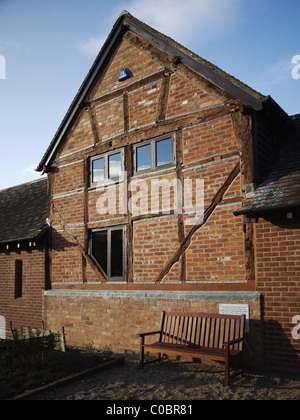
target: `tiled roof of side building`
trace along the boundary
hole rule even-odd
[[[0,244],[6,244],[14,242],[20,242],[26,240],[33,240],[37,238],[46,224],[47,210],[47,179],[43,178],[41,180],[30,182],[0,191]]]

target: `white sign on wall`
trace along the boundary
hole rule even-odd
[[[249,333],[250,331],[250,324],[249,305],[247,304],[219,304],[219,314],[230,315],[246,315],[245,333]]]

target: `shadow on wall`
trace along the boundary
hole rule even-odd
[[[283,327],[279,320],[270,319],[264,320],[264,312],[262,309],[262,341],[263,345],[262,364],[265,369],[270,370],[270,369],[296,373],[300,373],[300,333],[299,336],[299,340],[296,341],[293,337],[293,331],[300,330],[299,326],[293,324],[293,319],[291,319],[290,329],[284,328]],[[262,307],[264,306],[262,297]]]
[[[274,214],[266,215],[264,214],[262,217],[271,224],[283,229],[300,229],[300,214],[299,210],[288,210],[288,209],[284,212],[282,212]],[[286,218],[290,216],[290,219]]]
[[[77,244],[76,243],[69,240],[60,234],[57,230],[53,229],[52,230],[52,249],[56,251],[64,251],[68,249],[69,248],[73,248],[77,247]],[[77,240],[75,233],[74,235],[74,241]]]
[[[299,338],[298,350],[292,343],[292,333],[293,327],[292,325],[290,334],[282,328],[281,324],[277,321],[270,320],[264,322],[263,337],[264,335],[264,368],[269,370],[270,369],[287,371],[300,374],[300,340]]]

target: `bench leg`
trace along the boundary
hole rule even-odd
[[[229,386],[230,384],[230,359],[229,346],[226,346],[225,353],[225,387]]]
[[[236,376],[237,376],[241,379],[243,379],[244,375],[243,366],[243,355],[241,352],[239,356],[239,371],[234,374],[231,377],[230,372],[230,357],[229,346],[227,346],[225,350],[225,385],[226,387],[230,385],[230,378]]]
[[[239,356],[239,363],[240,373],[239,375],[240,379],[243,379],[244,377],[243,359],[243,355],[242,352]]]
[[[140,337],[140,350],[139,367],[141,369],[143,369],[144,365],[144,337]]]

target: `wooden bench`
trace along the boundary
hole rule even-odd
[[[162,312],[161,327],[159,331],[149,332],[138,334],[140,338],[140,369],[143,369],[144,365],[155,362],[160,362],[162,354],[166,354],[184,356],[201,359],[208,359],[225,362],[225,386],[230,386],[230,378],[237,376],[243,379],[243,346],[245,326],[245,316],[238,316],[211,314],[193,313],[170,313]],[[239,371],[230,376],[230,362],[232,358],[237,358],[239,363]],[[145,351],[153,352],[159,354],[157,359],[145,362]],[[159,335],[159,340],[151,344],[145,344],[145,338],[156,334]]]

